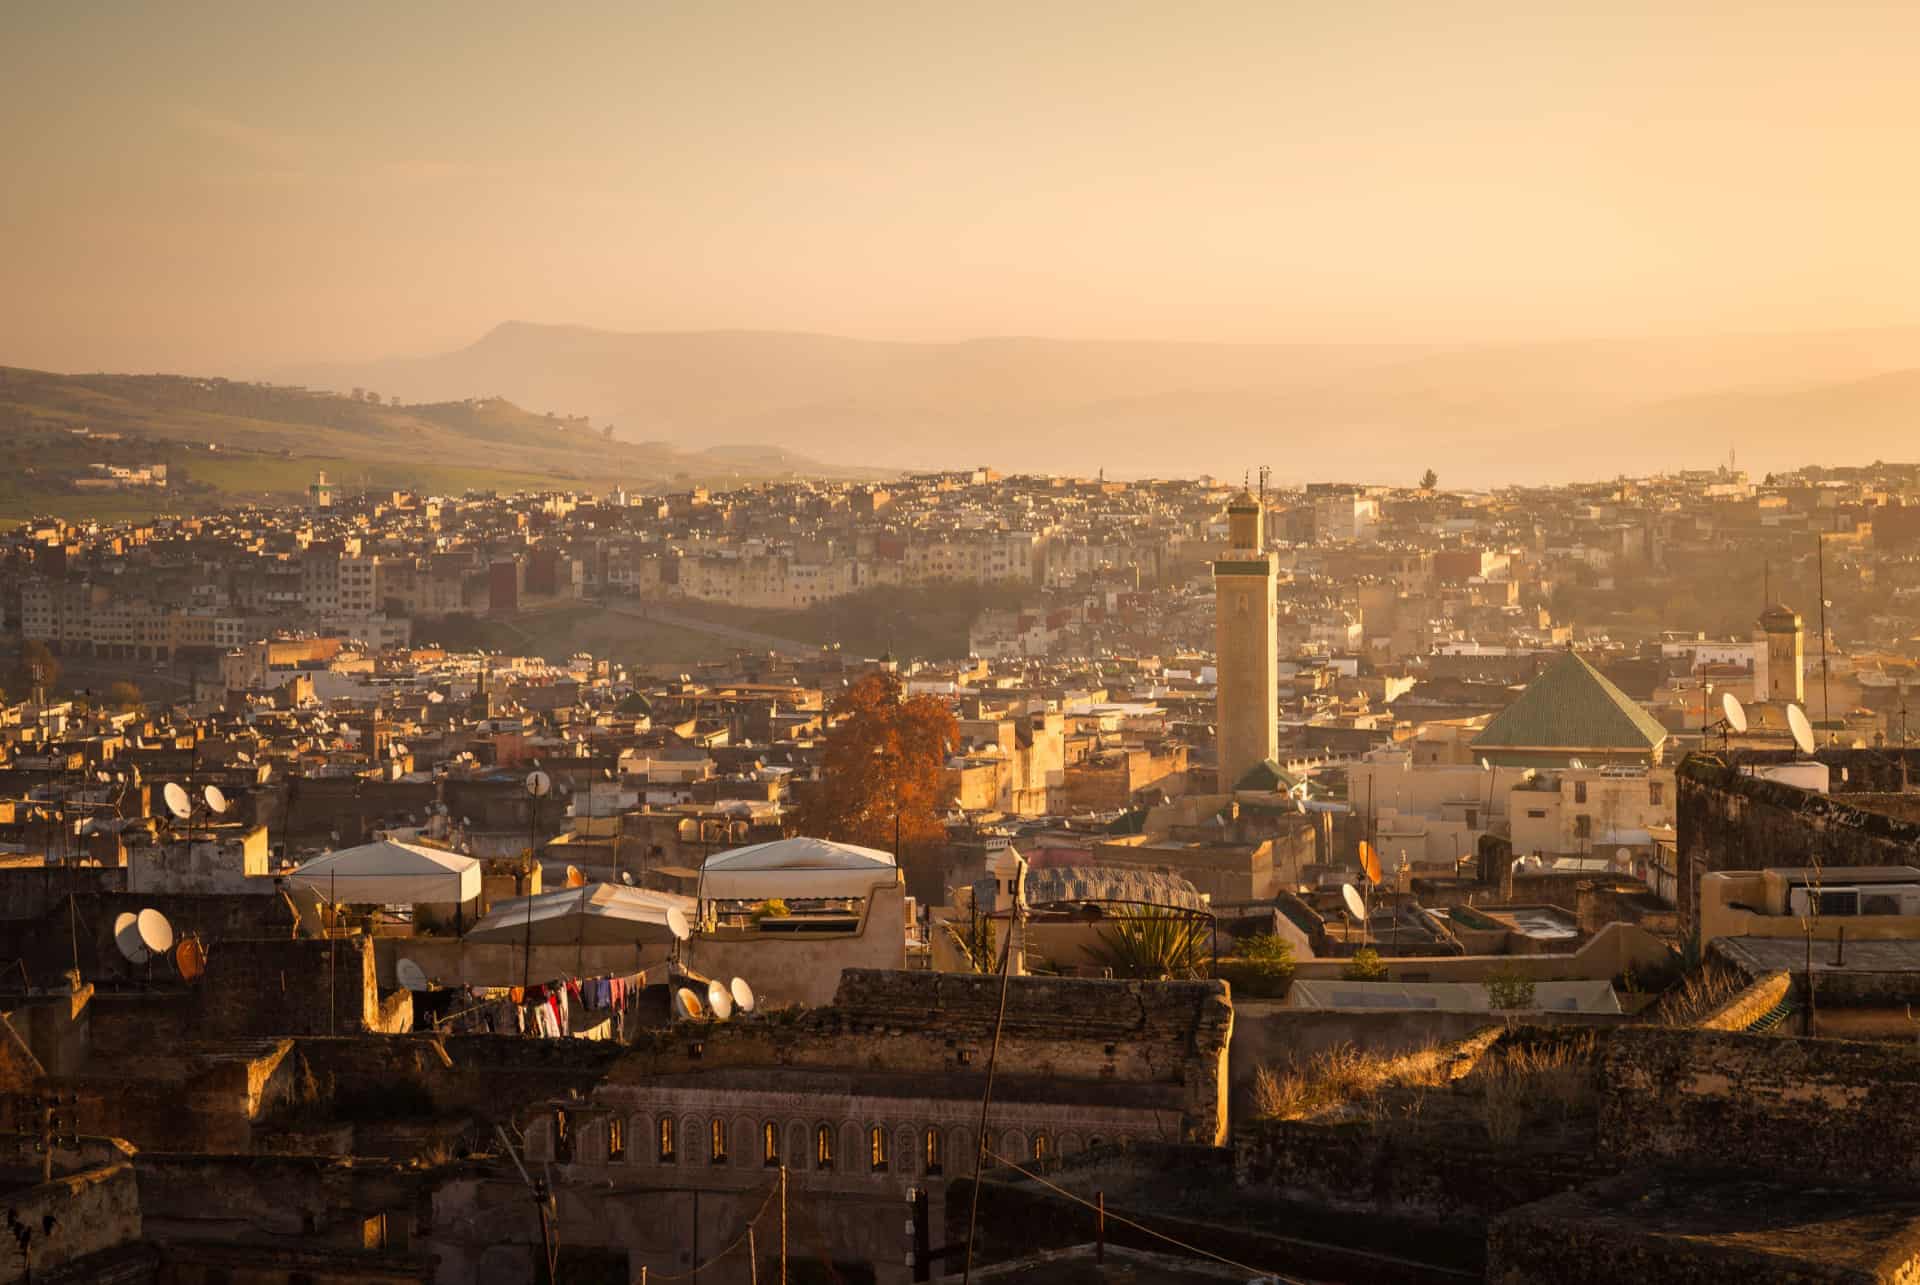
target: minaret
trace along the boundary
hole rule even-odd
[[[1217,744],[1220,792],[1227,793],[1254,766],[1277,755],[1277,640],[1275,616],[1276,560],[1265,548],[1263,502],[1244,490],[1228,504],[1229,548],[1225,557],[1213,564],[1216,598]]]
[[[1801,616],[1783,604],[1769,605],[1761,614],[1755,634],[1756,649],[1755,698],[1767,701],[1804,703],[1804,630]]]

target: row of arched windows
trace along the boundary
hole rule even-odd
[[[692,1164],[776,1167],[832,1172],[883,1174],[891,1172],[938,1177],[947,1173],[951,1164],[969,1172],[973,1161],[973,1134],[963,1127],[804,1122],[751,1121],[736,1117],[659,1114],[633,1119],[635,1142],[629,1143],[629,1120],[617,1115],[604,1118],[604,1161],[612,1163]],[[991,1147],[999,1156],[1024,1162],[1045,1162],[1056,1154],[1073,1154],[1081,1149],[1082,1139],[1072,1132],[1054,1136],[1045,1131],[1004,1130]],[[572,1140],[564,1111],[555,1118],[556,1158],[575,1159]],[[1100,1144],[1096,1136],[1084,1139],[1087,1147]]]

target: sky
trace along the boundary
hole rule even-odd
[[[282,364],[427,353],[462,346],[508,318],[642,331],[750,327],[929,341],[1004,334],[1211,341],[1481,341],[1872,326],[1920,322],[1920,180],[1911,159],[1920,98],[1920,6],[1734,2],[1492,4],[1461,0],[1119,0],[515,2],[295,4],[9,0],[1,8],[0,364],[61,369],[260,374]]]

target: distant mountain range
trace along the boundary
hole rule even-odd
[[[1124,475],[1231,474],[1266,462],[1279,478],[1411,481],[1432,466],[1447,486],[1567,480],[1722,463],[1733,448],[1742,467],[1756,470],[1920,456],[1920,327],[1842,332],[1462,346],[1234,345],[1001,338],[949,343],[883,342],[813,334],[739,331],[627,333],[510,321],[464,349],[436,356],[281,371],[277,377],[326,388],[365,387],[423,402],[497,394],[529,408],[586,414],[625,441],[668,443],[690,449],[761,443],[826,461],[892,468],[973,465]]]

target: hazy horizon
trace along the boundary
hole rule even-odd
[[[1920,267],[1904,252],[1920,189],[1894,165],[1913,113],[1920,11],[1887,7],[1602,6],[1543,15],[1515,5],[1092,4],[972,7],[570,4],[538,10],[446,3],[391,8],[358,0],[322,10],[20,3],[0,14],[16,71],[0,88],[11,127],[0,145],[11,183],[0,272],[0,363],[53,369],[239,372],[449,352],[513,318],[626,332],[764,329],[929,342],[1003,336],[1202,343],[1475,344],[1866,329],[1920,324]]]

